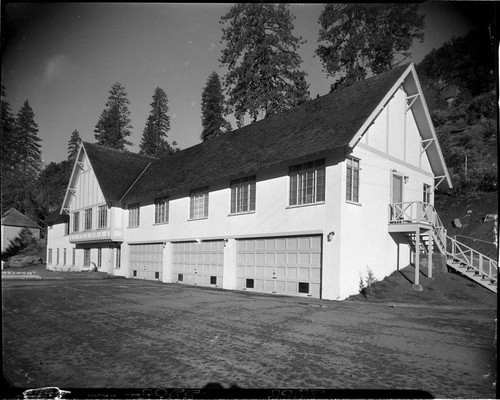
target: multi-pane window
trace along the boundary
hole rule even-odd
[[[256,176],[252,176],[231,181],[231,214],[248,212],[255,211],[256,197]]]
[[[168,223],[169,219],[169,201],[168,197],[161,197],[163,198],[159,198],[155,199],[155,224],[157,224]]]
[[[84,266],[90,266],[90,261],[91,249],[89,248],[85,249],[84,250]]]
[[[97,266],[100,268],[102,265],[102,248],[98,248],[97,251],[98,249],[97,260]]]
[[[423,202],[426,203],[431,203],[431,186],[427,184],[424,184],[423,187]]]
[[[108,209],[106,205],[103,205],[98,207],[98,229],[101,228],[106,228],[107,226],[107,213]]]
[[[208,191],[208,187],[204,187],[196,190],[192,190],[190,194],[190,219],[194,219],[207,218],[208,216],[208,204],[209,206],[208,197],[209,193]]]
[[[90,208],[88,209],[86,209],[84,215],[84,229],[87,230],[91,230],[92,228],[92,209]]]
[[[290,206],[316,203],[325,201],[325,159],[318,160],[292,166],[289,171],[290,183],[289,204]]]
[[[357,203],[359,202],[359,178],[360,164],[359,160],[351,157],[348,157],[346,161],[346,200]]]
[[[79,230],[79,212],[74,212],[73,215],[73,230],[74,232],[78,232]]]
[[[67,257],[67,250],[65,247],[63,250],[63,265],[66,265]]]
[[[48,264],[52,264],[52,249],[48,249]]]
[[[139,203],[137,203],[129,205],[129,227],[135,227],[139,226],[140,218],[140,207]]]

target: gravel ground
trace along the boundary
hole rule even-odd
[[[494,344],[496,308],[477,305],[445,305],[357,302],[336,302],[314,299],[274,296],[126,279],[58,279],[31,281],[2,280],[4,377],[15,388],[34,388],[48,386],[67,388],[201,388],[208,385],[254,389],[284,388],[309,389],[423,390],[438,398],[496,398],[496,348]]]

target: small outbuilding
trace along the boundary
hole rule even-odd
[[[3,214],[1,218],[1,252],[5,251],[13,240],[18,237],[22,230],[26,228],[29,229],[33,236],[38,239],[40,238],[40,231],[41,227],[23,214],[14,208],[11,208]]]

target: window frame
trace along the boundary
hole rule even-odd
[[[80,226],[80,221],[79,215],[80,217],[80,212],[78,211],[73,213],[73,232],[79,232]]]
[[[423,202],[429,204],[431,204],[431,193],[432,187],[430,187],[432,186],[425,183],[423,185]]]
[[[140,203],[133,203],[128,206],[129,215],[128,216],[128,227],[130,228],[139,227],[140,225]]]
[[[288,203],[289,207],[296,207],[319,204],[324,204],[326,199],[326,158],[314,160],[290,166],[289,169],[289,190]]]
[[[164,196],[155,199],[155,217],[154,224],[168,224],[169,222],[169,196]]]
[[[83,251],[84,251],[83,264],[85,266],[90,266],[91,258],[91,249],[89,248],[84,248]]]
[[[107,217],[108,213],[108,209],[107,205],[102,205],[97,207],[97,229],[106,229],[108,226],[108,219]]]
[[[189,220],[195,220],[206,219],[208,218],[209,204],[209,190],[207,186],[201,188],[190,190],[190,201]]]
[[[356,204],[360,204],[360,173],[361,169],[360,164],[360,159],[358,158],[350,156],[346,158],[346,176],[345,174],[346,182],[345,188],[346,190],[346,202]],[[353,165],[354,162],[358,165]],[[350,178],[348,177],[350,173]]]
[[[86,208],[84,214],[84,231],[87,231],[92,230],[92,208]]]
[[[246,214],[255,212],[256,208],[256,175],[254,175],[232,180],[230,181],[230,215]]]

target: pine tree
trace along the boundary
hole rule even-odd
[[[18,140],[15,128],[15,119],[10,109],[10,105],[6,100],[5,86],[1,85],[1,115],[0,138],[0,157],[2,174],[7,171],[8,171],[17,163],[18,159],[17,151],[18,145]]]
[[[231,124],[224,119],[225,107],[225,101],[221,83],[219,76],[215,71],[209,77],[203,90],[201,107],[202,113],[202,125],[203,129],[201,135],[201,139],[204,141],[216,137],[220,134],[231,130]]]
[[[72,133],[70,139],[68,143],[68,155],[67,159],[70,161],[74,161],[77,155],[80,146],[81,140],[81,138],[78,131],[75,129]]]
[[[154,92],[153,97],[153,101],[151,104],[151,111],[148,117],[141,141],[140,146],[140,154],[161,158],[169,155],[173,153],[177,150],[175,141],[170,145],[167,140],[170,127],[170,118],[167,114],[169,109],[168,106],[168,98],[163,89],[157,87]]]
[[[411,55],[408,51],[415,39],[423,40],[424,16],[417,13],[418,4],[349,4],[333,3],[326,5],[319,19],[321,26],[318,40],[321,44],[317,47],[316,54],[320,57],[326,74],[338,80],[331,86],[331,90],[346,86],[358,81],[364,80],[368,74],[377,74],[389,70],[402,63]]]
[[[34,113],[27,99],[16,116],[16,130],[19,141],[18,144],[18,151],[21,159],[20,161],[26,173],[36,175],[40,172],[42,165],[40,143],[41,139],[37,136],[38,130],[38,126],[34,119]]]
[[[224,79],[229,98],[229,104],[233,109],[239,126],[243,125],[244,116],[248,113],[254,122],[260,117],[266,117],[294,107],[308,100],[309,94],[304,72],[298,69],[302,61],[297,52],[299,45],[305,42],[292,35],[293,26],[292,22],[294,18],[285,4],[251,3],[241,3],[233,6],[227,14],[221,18],[221,23],[229,22],[229,26],[223,29],[222,40],[226,42],[226,46],[222,51],[221,63],[229,69]]]
[[[110,94],[106,103],[105,108],[101,114],[94,130],[96,139],[99,144],[119,149],[125,149],[125,146],[130,146],[133,144],[126,139],[132,134],[132,128],[130,116],[130,112],[128,109],[129,101],[124,87],[117,81],[110,89]]]

